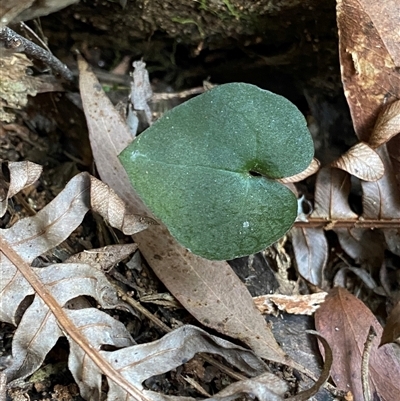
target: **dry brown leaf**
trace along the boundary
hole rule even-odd
[[[400,384],[398,378],[400,371],[400,365],[390,344],[378,349],[380,337],[382,333],[382,328],[371,311],[359,300],[342,287],[336,287],[329,293],[321,307],[316,311],[315,320],[318,331],[324,336],[331,346],[333,353],[332,377],[338,388],[344,391],[352,391],[355,401],[363,401],[361,378],[361,359],[365,343],[370,326],[373,326],[378,336],[374,339],[370,359],[370,365],[369,370],[372,393],[376,393],[382,401],[392,401],[397,399],[400,392]]]
[[[33,184],[39,177],[42,171],[42,167],[34,163],[27,161],[22,162],[12,162],[8,163],[8,168],[10,177],[8,189],[5,189],[4,193],[0,200],[0,218],[5,214],[7,209],[8,199],[15,195],[22,190],[27,187]],[[0,180],[2,178],[0,174]]]
[[[323,273],[327,262],[328,254],[328,244],[323,229],[315,228],[311,228],[293,227],[290,233],[294,250],[297,269],[300,275],[305,279],[316,286],[322,287],[323,282]]]
[[[394,307],[391,312],[387,320],[386,325],[383,332],[380,345],[383,345],[391,343],[396,343],[400,346],[400,300]]]
[[[398,100],[392,103],[387,107],[380,113],[377,120],[370,139],[368,144],[373,148],[377,148],[382,145],[386,143],[393,137],[400,133],[400,101]]]
[[[177,243],[169,233],[165,226],[161,225],[150,226],[145,233],[134,235],[140,250],[154,271],[163,283],[185,308],[203,324],[225,334],[241,340],[247,344],[261,357],[279,362],[293,365],[295,362],[288,359],[275,340],[264,319],[255,307],[250,294],[245,286],[238,278],[226,262],[208,261],[192,254]],[[103,181],[110,184],[120,197],[137,212],[144,215],[149,213],[132,188],[126,173],[116,156],[128,145],[132,138],[126,125],[115,110],[112,104],[102,91],[99,83],[84,61],[79,60],[81,94],[85,113],[88,124],[92,149],[97,168]]]
[[[310,217],[320,218],[332,221],[343,219],[355,219],[359,216],[351,210],[348,202],[348,198],[350,190],[350,179],[349,175],[342,171],[337,169],[325,167],[319,171],[317,176],[315,198],[314,210]]]
[[[377,153],[369,146],[365,143],[361,142],[354,146],[338,159],[331,163],[331,166],[345,171],[365,181],[375,181],[381,178],[384,174],[385,170],[382,161]]]
[[[399,46],[398,15],[400,15],[399,4],[398,0],[389,0],[382,2],[378,2],[371,0],[337,0],[337,17],[339,32],[339,49],[342,79],[346,97],[349,105],[355,130],[361,141],[368,141],[379,113],[383,105],[400,98],[400,73],[398,69],[400,56],[398,50]]]
[[[301,181],[314,174],[318,171],[320,167],[320,162],[316,159],[314,157],[310,164],[305,170],[300,173],[290,177],[287,177],[277,180],[278,181],[285,184],[293,183]]]
[[[289,314],[312,315],[324,301],[327,294],[326,292],[321,292],[317,293],[304,295],[295,295],[287,296],[289,295],[272,294],[264,295],[253,298],[256,307],[264,314],[276,314],[277,310],[279,310]]]

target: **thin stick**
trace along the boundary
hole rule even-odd
[[[363,393],[364,401],[372,401],[371,391],[369,383],[369,362],[372,345],[374,339],[377,335],[373,326],[370,327],[367,338],[365,343],[362,357],[361,372],[361,376]]]
[[[320,218],[309,218],[308,221],[301,221],[295,222],[295,227],[310,228],[323,228],[326,230],[331,230],[335,228],[400,228],[400,219],[351,219],[335,220],[331,220]]]
[[[43,62],[68,81],[73,81],[73,75],[67,66],[46,50],[23,37],[7,27],[5,27],[0,29],[0,41],[2,41],[7,49],[12,49],[17,52],[22,52],[34,58]]]

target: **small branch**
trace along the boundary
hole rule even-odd
[[[366,341],[364,345],[363,356],[362,354],[361,376],[363,393],[364,401],[372,401],[371,391],[369,383],[369,362],[371,350],[374,338],[377,336],[373,326],[370,327]]]
[[[306,228],[323,228],[326,230],[331,230],[335,228],[396,228],[400,228],[400,219],[351,219],[335,220],[331,220],[320,218],[309,218],[308,221],[299,221],[295,222],[295,227]]]
[[[73,81],[73,75],[66,65],[64,64],[49,52],[41,47],[28,40],[7,27],[0,29],[0,41],[2,41],[7,49],[11,49],[17,52],[23,52],[29,56],[43,62],[68,81]]]

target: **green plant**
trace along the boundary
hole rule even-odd
[[[296,107],[285,98],[248,84],[232,83],[219,86],[169,111],[142,134],[120,154],[120,159],[129,176],[133,186],[145,203],[159,219],[163,221],[175,238],[194,253],[209,259],[230,259],[260,251],[284,235],[292,225],[297,215],[296,197],[288,188],[275,180],[297,174],[308,166],[313,156],[313,144],[304,118]]]

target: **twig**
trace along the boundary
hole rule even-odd
[[[400,219],[354,219],[332,220],[321,218],[309,218],[308,221],[299,221],[295,223],[295,227],[308,228],[323,228],[326,230],[331,230],[335,228],[400,228]]]
[[[364,401],[372,401],[371,392],[369,382],[369,362],[372,345],[374,339],[377,335],[373,326],[370,327],[366,341],[364,345],[363,356],[362,354],[361,376],[363,393]]]
[[[2,41],[7,49],[11,49],[17,52],[22,52],[34,58],[43,62],[68,81],[73,81],[73,75],[66,65],[64,64],[49,52],[41,47],[28,40],[7,27],[5,27],[0,29],[0,41]]]

